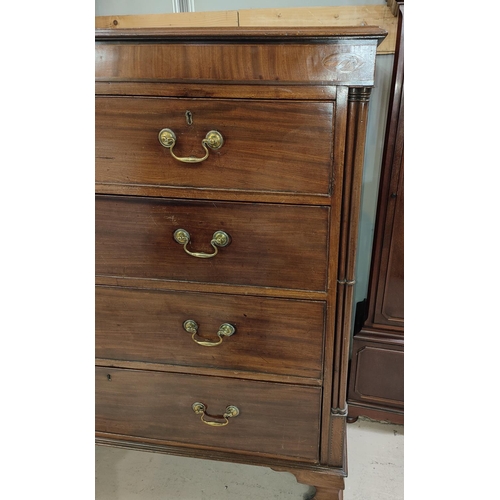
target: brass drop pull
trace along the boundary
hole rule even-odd
[[[195,402],[192,406],[193,411],[197,414],[201,414],[201,421],[206,424],[212,426],[219,426],[217,427],[225,426],[229,423],[229,419],[238,416],[240,412],[236,406],[231,405],[226,407],[226,412],[222,415],[211,416],[206,413],[207,408],[203,403]],[[224,422],[213,421],[205,420],[205,414],[210,418],[219,419],[224,419]]]
[[[192,334],[192,340],[200,345],[209,347],[218,345],[222,343],[224,337],[228,337],[234,334],[236,330],[234,326],[228,323],[221,324],[217,333],[219,340],[217,341],[199,340],[196,338],[198,330],[198,324],[193,320],[187,320],[183,323],[183,327],[187,332]]]
[[[188,163],[199,163],[207,159],[209,155],[208,147],[213,150],[217,150],[221,148],[224,142],[222,135],[218,131],[214,130],[209,131],[206,136],[202,141],[202,146],[205,150],[205,154],[202,158],[194,157],[177,157],[173,151],[176,141],[176,135],[170,128],[164,128],[158,133],[158,138],[161,145],[170,150],[172,157],[181,162]]]
[[[210,243],[214,249],[214,252],[210,254],[202,252],[192,252],[186,248],[190,240],[190,234],[186,230],[178,228],[174,233],[174,238],[176,242],[184,246],[184,251],[188,254],[194,257],[201,258],[211,258],[218,254],[218,247],[225,247],[229,244],[231,240],[229,235],[223,231],[220,230],[215,232]]]

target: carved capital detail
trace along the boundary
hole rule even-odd
[[[331,416],[336,417],[343,417],[347,416],[348,412],[348,409],[346,404],[345,408],[341,409],[342,408],[331,408]]]
[[[371,87],[360,87],[358,88],[350,88],[349,90],[348,97],[348,101],[351,102],[355,101],[368,102],[370,98],[371,92]]]

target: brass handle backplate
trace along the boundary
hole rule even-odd
[[[228,337],[233,335],[236,331],[235,327],[228,323],[224,323],[220,325],[217,335],[219,339],[218,341],[198,340],[197,338],[198,328],[198,324],[193,320],[187,320],[183,322],[183,327],[187,332],[192,334],[192,340],[200,345],[209,347],[214,346],[220,345],[223,341],[223,337]]]
[[[229,423],[229,419],[238,416],[240,412],[236,406],[231,405],[226,407],[226,411],[223,415],[219,415],[213,416],[206,413],[207,408],[204,404],[199,402],[195,402],[192,406],[193,411],[197,414],[201,414],[201,421],[206,424],[212,426],[220,427],[225,426]],[[218,419],[224,419],[224,422],[213,421],[205,420],[205,415],[211,418]]]
[[[164,147],[170,150],[172,157],[181,162],[186,163],[199,163],[207,159],[209,155],[208,147],[214,150],[220,149],[223,145],[224,141],[222,136],[219,131],[213,130],[209,131],[206,136],[202,141],[202,146],[205,150],[205,154],[202,158],[194,157],[177,157],[173,151],[176,141],[176,135],[170,128],[165,128],[159,131],[158,137],[160,144]]]
[[[184,251],[188,254],[194,257],[201,258],[211,258],[218,254],[218,247],[224,247],[230,244],[231,239],[229,235],[223,231],[220,230],[215,232],[210,243],[214,249],[214,252],[210,254],[202,252],[192,252],[186,248],[190,240],[190,236],[189,232],[183,229],[179,228],[174,233],[174,238],[176,242],[184,246]]]

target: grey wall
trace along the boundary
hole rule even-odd
[[[356,282],[354,292],[355,303],[361,301],[367,297],[371,256],[378,194],[378,190],[387,116],[394,55],[378,55],[376,59],[375,84],[370,100],[368,118],[363,178],[361,211],[357,259]]]
[[[294,7],[330,6],[351,5],[378,5],[386,4],[386,0],[194,0],[195,8],[196,12],[209,11],[238,10],[242,9],[265,8]],[[95,16],[114,15],[143,14],[173,13],[172,0],[95,0]]]
[[[371,5],[386,4],[386,0],[297,0],[195,0],[195,7],[196,11],[241,10],[246,9],[292,7],[308,7],[329,6],[352,5]]]
[[[98,16],[129,15],[136,14],[148,14],[171,13],[173,12],[172,5],[172,0],[95,0],[95,15]]]

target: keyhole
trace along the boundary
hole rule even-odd
[[[110,381],[111,379],[111,375],[109,374],[107,374],[107,380]]]
[[[191,111],[187,110],[185,114],[186,118],[186,121],[188,125],[192,125],[193,122],[192,115]]]

